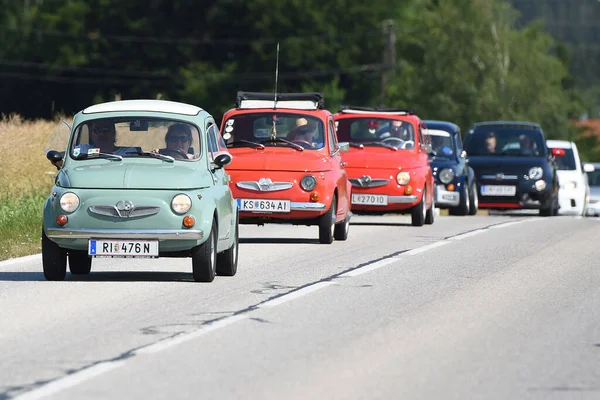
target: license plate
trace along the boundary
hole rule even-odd
[[[272,213],[285,213],[290,212],[290,200],[278,200],[256,199],[237,199],[239,211],[261,212]]]
[[[383,206],[388,205],[388,195],[362,194],[352,194],[352,204],[371,205],[379,205]]]
[[[485,196],[514,196],[516,193],[516,186],[489,185],[481,185],[481,194]]]
[[[117,240],[89,239],[88,254],[95,257],[158,257],[159,251],[159,244],[157,240]]]

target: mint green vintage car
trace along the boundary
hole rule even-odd
[[[43,216],[42,247],[43,272],[46,280],[65,280],[67,262],[72,275],[84,275],[90,273],[93,259],[99,257],[137,258],[188,257],[192,258],[192,274],[195,281],[212,282],[215,275],[232,276],[236,274],[238,253],[238,210],[228,185],[229,177],[223,168],[232,160],[212,115],[197,106],[162,100],[126,100],[93,105],[76,114],[72,126],[65,122],[62,126],[66,145],[47,150],[47,157],[58,170],[52,190],[44,205]],[[60,142],[60,128],[50,141],[55,144]]]

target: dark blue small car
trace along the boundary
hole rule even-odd
[[[442,121],[425,120],[426,129],[424,133],[431,144],[430,163],[435,182],[435,203],[436,207],[449,210],[450,215],[475,215],[478,210],[478,201],[476,179],[473,169],[468,164],[466,153],[463,149],[460,128],[454,123]]]

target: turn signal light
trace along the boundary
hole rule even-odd
[[[450,191],[454,191],[455,189],[455,188],[454,184],[448,184],[447,186],[447,190]]]
[[[318,201],[320,197],[319,193],[316,191],[312,191],[310,195],[310,200],[314,202]]]
[[[406,186],[404,190],[404,194],[407,195],[411,195],[412,193],[412,187],[410,186]]]
[[[183,218],[183,225],[188,228],[190,228],[194,226],[195,222],[195,220],[193,216],[188,215]]]
[[[60,226],[64,226],[68,221],[68,219],[66,215],[61,214],[59,215],[58,215],[56,219],[56,223]]]

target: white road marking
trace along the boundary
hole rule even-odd
[[[338,277],[354,277],[390,264],[402,259],[399,257],[391,257],[374,262],[344,273],[339,275]]]
[[[473,231],[460,234],[449,238],[448,240],[457,241],[455,240],[460,240],[477,235],[486,231],[487,229],[488,228],[484,228],[482,229],[478,229]]]
[[[142,348],[135,351],[135,354],[148,354],[155,353],[179,344],[196,338],[205,334],[232,324],[248,317],[244,315],[234,315],[208,324],[197,330],[189,333],[180,335],[167,339],[162,340]]]
[[[126,364],[124,360],[121,361],[114,361],[102,362],[94,365],[72,374],[48,383],[39,388],[23,394],[14,398],[14,400],[34,400],[43,398],[57,393],[61,391],[75,386],[87,380]]]
[[[258,308],[262,308],[273,307],[294,299],[302,297],[308,294],[312,293],[332,284],[334,282],[328,281],[323,282],[319,282],[303,288],[292,292],[288,294],[281,296],[258,305]]]
[[[427,245],[416,248],[405,253],[402,254],[404,255],[413,255],[418,254],[437,247],[450,243],[450,241],[443,240],[441,241],[435,242]]]
[[[2,267],[20,263],[31,261],[38,261],[41,265],[42,259],[41,253],[37,253],[39,254],[35,254],[27,256],[16,258],[12,258],[7,260],[1,261],[0,262],[0,267]]]

